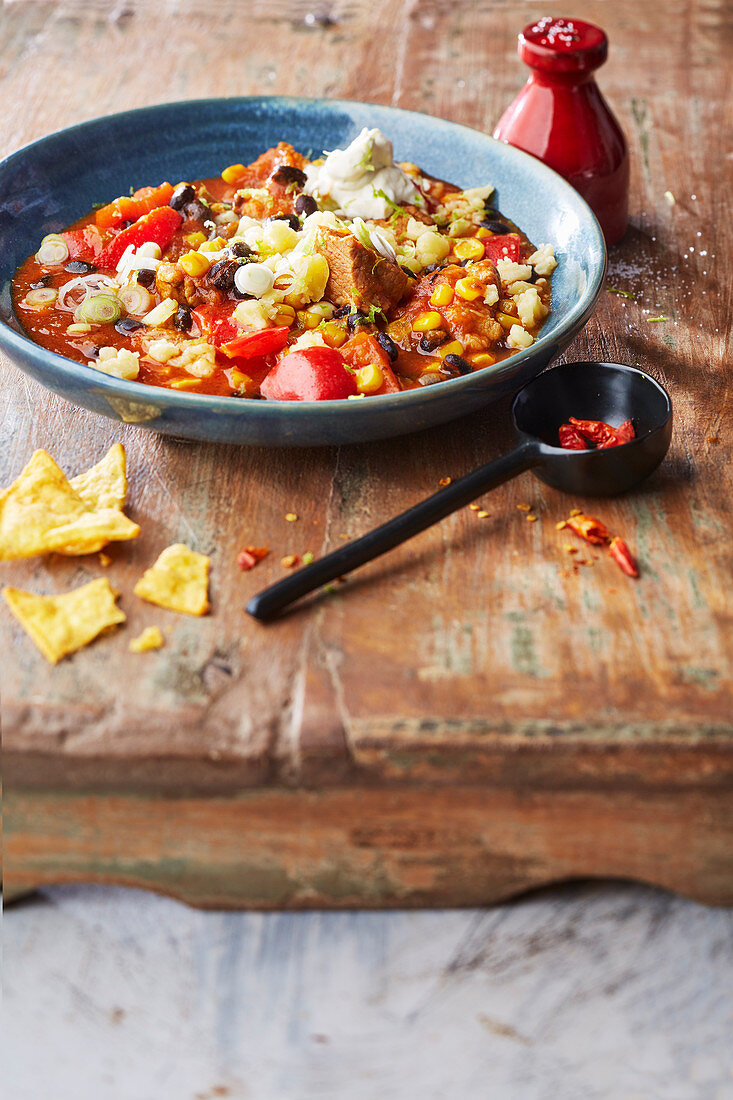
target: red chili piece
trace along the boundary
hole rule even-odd
[[[629,576],[635,578],[639,577],[639,572],[638,567],[625,541],[619,537],[615,537],[611,539],[609,547],[609,554],[616,562],[624,573]]]
[[[636,437],[632,421],[626,419],[617,429],[605,422],[589,420],[579,420],[570,416],[569,421],[587,441],[602,449],[628,442]]]
[[[237,558],[237,564],[241,570],[247,571],[253,568],[270,553],[269,548],[248,546],[243,549],[239,554]]]
[[[610,535],[609,531],[601,521],[583,514],[579,514],[570,517],[565,521],[566,525],[576,534],[593,544],[600,545],[609,541]]]
[[[587,442],[577,429],[572,424],[562,424],[558,430],[560,446],[565,449],[580,450],[589,450]]]

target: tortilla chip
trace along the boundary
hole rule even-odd
[[[102,632],[117,624],[125,621],[126,615],[114,604],[117,596],[106,578],[100,578],[70,592],[55,596],[42,596],[12,587],[3,588],[2,593],[10,610],[47,660],[54,665],[63,657],[85,646]]]
[[[141,530],[117,508],[106,508],[101,511],[93,511],[85,500],[75,491],[62,471],[47,452],[40,450],[35,452],[15,482],[0,494],[0,561],[15,560],[53,551],[70,554],[95,553],[110,541],[135,538]]]
[[[163,550],[156,561],[142,576],[135,586],[134,593],[141,598],[164,608],[193,615],[203,615],[209,610],[208,591],[209,557],[192,551],[183,544],[174,544]]]
[[[113,445],[104,457],[95,466],[69,480],[71,487],[86,504],[95,510],[111,508],[120,509],[124,507],[127,492],[126,459],[124,447],[118,443]]]
[[[161,631],[158,626],[150,626],[145,628],[139,636],[131,640],[129,644],[129,650],[134,653],[142,653],[161,648],[164,644],[164,639]]]

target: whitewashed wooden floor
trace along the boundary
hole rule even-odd
[[[733,912],[707,909],[644,886],[600,884],[566,886],[487,911],[274,914],[206,913],[133,891],[87,887],[55,888],[5,912],[4,1100],[427,1100],[733,1100]]]

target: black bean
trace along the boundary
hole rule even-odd
[[[204,221],[210,218],[211,213],[209,207],[198,198],[194,197],[184,205],[181,211],[185,220],[196,221]]]
[[[472,373],[472,367],[470,363],[459,355],[450,354],[445,356],[443,361],[444,365],[457,371],[462,375]]]
[[[173,323],[175,328],[180,331],[185,332],[189,331],[192,326],[192,315],[190,309],[185,306],[180,306],[173,318]]]
[[[446,341],[448,334],[445,330],[440,328],[423,333],[419,343],[419,349],[423,352],[431,352]]]
[[[389,356],[391,362],[395,362],[398,358],[399,350],[393,339],[386,332],[378,332],[376,338],[383,349]]]
[[[417,275],[408,268],[404,266],[400,265],[400,268],[403,272],[405,274],[412,279],[417,279]]]
[[[491,219],[488,219],[481,222],[481,226],[496,234],[504,235],[513,232],[510,226],[505,223],[504,221]]]
[[[351,313],[351,306],[347,304],[339,307],[334,311],[333,318],[338,319],[346,316]]]
[[[297,231],[301,229],[301,225],[299,219],[293,215],[285,214],[273,216],[267,220],[270,221],[279,221],[281,220],[287,222],[291,228]]]
[[[137,271],[136,278],[137,283],[146,287],[150,287],[155,281],[155,277],[156,275],[155,270],[147,268],[142,268]]]
[[[169,206],[176,210],[180,210],[195,199],[196,195],[195,187],[188,183],[180,183],[174,190],[169,201]]]
[[[47,287],[50,283],[52,277],[48,274],[42,276],[39,280],[30,284],[30,289],[39,289]]]
[[[96,269],[94,264],[80,260],[72,260],[66,265],[64,270],[67,272],[77,274],[88,274],[94,272]]]
[[[529,279],[525,280],[534,284],[540,277],[533,267],[532,268],[531,273]]]
[[[445,266],[445,263],[441,262],[437,262],[429,265],[424,269],[423,274],[429,274],[439,270]]]
[[[247,258],[253,255],[253,250],[243,241],[236,241],[229,246],[228,250],[233,257],[238,258]]]
[[[145,327],[141,321],[129,317],[127,318],[123,318],[117,321],[114,326],[115,330],[121,334],[126,335],[139,329]]]
[[[270,178],[275,182],[286,185],[291,184],[297,184],[302,188],[307,181],[307,176],[302,170],[296,167],[288,165],[281,165],[271,174]]]
[[[296,214],[305,217],[310,215],[317,211],[318,207],[316,201],[310,196],[301,194],[296,199],[294,205],[294,210]]]
[[[352,334],[358,326],[367,325],[370,323],[363,313],[356,311],[349,314],[347,321],[347,328]]]
[[[469,258],[470,259],[464,259],[460,261],[460,266],[464,267],[464,268],[475,261],[474,260]]]
[[[236,261],[228,259],[222,259],[213,265],[208,274],[208,282],[218,289],[225,291],[230,290],[234,284],[234,276],[239,266]]]

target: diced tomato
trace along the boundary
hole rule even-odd
[[[357,333],[339,349],[342,356],[349,366],[355,370],[375,362],[382,371],[384,380],[382,385],[378,390],[374,391],[374,395],[401,392],[401,388],[393,371],[388,353],[381,346],[375,336],[365,332]]]
[[[209,343],[218,347],[234,339],[239,334],[240,330],[232,315],[237,303],[232,301],[220,306],[215,306],[204,304],[191,311],[201,333]]]
[[[272,328],[246,331],[229,341],[220,345],[220,350],[230,358],[237,357],[246,359],[269,354],[279,351],[286,345],[290,330],[288,326],[281,326]]]
[[[284,356],[268,374],[261,384],[261,394],[269,400],[298,401],[313,401],[343,399],[357,394],[355,378],[347,369],[340,353],[334,349],[316,346],[293,352]]]
[[[520,264],[522,253],[522,240],[518,234],[503,234],[483,239],[484,251],[484,257],[495,263],[501,259],[508,259]]]
[[[149,212],[168,203],[174,190],[170,183],[166,182],[156,187],[146,187],[138,189],[132,196],[122,196],[97,210],[95,216],[96,224],[101,228],[107,228],[118,227],[123,221],[134,221]]]
[[[102,235],[97,227],[89,225],[81,229],[64,231],[61,235],[69,248],[69,259],[74,260],[82,260],[88,262],[94,262],[103,249]]]
[[[98,267],[115,268],[125,249],[130,245],[137,247],[147,242],[156,243],[162,250],[168,245],[183,220],[180,213],[168,206],[161,206],[142,216],[132,225],[118,233],[103,249],[97,260]]]

